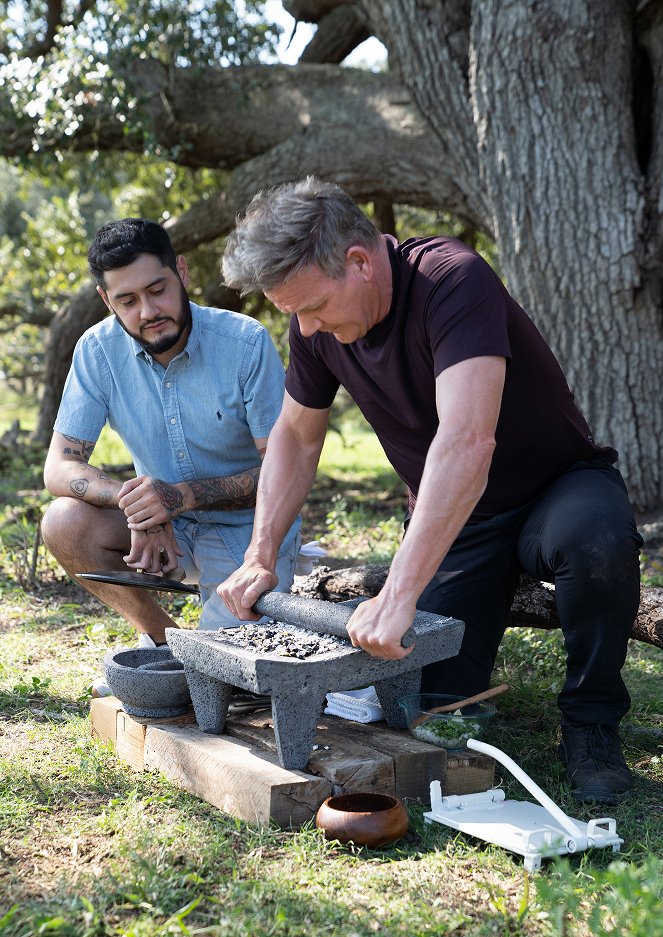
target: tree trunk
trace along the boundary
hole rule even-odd
[[[32,438],[35,442],[48,445],[52,432],[75,344],[86,329],[102,319],[107,311],[103,302],[96,291],[95,284],[90,281],[75,293],[69,302],[62,307],[52,321],[49,330],[46,345],[44,368],[45,375],[40,406],[38,424]]]
[[[621,468],[635,504],[641,508],[660,502],[663,492],[663,409],[660,405],[660,377],[663,367],[662,297],[660,272],[646,272],[647,235],[644,175],[638,163],[632,106],[634,54],[629,6],[619,0],[558,0],[543,4],[486,0],[476,5],[471,40],[471,84],[481,174],[489,203],[504,276],[512,292],[534,319],[557,356],[598,443],[619,445]]]
[[[294,585],[293,591],[300,595],[337,602],[359,597],[372,597],[378,594],[385,582],[389,569],[388,565],[369,565],[332,570],[325,566],[316,567],[311,574]],[[523,575],[511,609],[509,627],[538,627],[546,629],[559,628],[559,622],[555,601],[554,587],[536,581]],[[639,613],[631,629],[633,638],[663,649],[663,588],[642,587]]]

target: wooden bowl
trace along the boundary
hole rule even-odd
[[[342,843],[352,842],[357,845],[364,845],[373,847],[391,844],[405,835],[409,827],[408,813],[400,800],[394,796],[368,792],[354,792],[327,798],[319,808],[316,817],[316,826],[322,830],[326,839],[337,840]]]

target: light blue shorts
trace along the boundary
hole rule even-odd
[[[178,565],[185,570],[187,582],[199,583],[202,611],[199,628],[209,630],[238,626],[244,624],[231,614],[216,592],[216,587],[242,565],[244,552],[250,541],[253,526],[233,527],[217,524],[207,524],[176,518],[173,522],[176,540],[184,555],[178,559]],[[278,582],[273,591],[288,592],[293,582],[295,564],[301,543],[299,529],[290,531],[280,550],[276,568]]]

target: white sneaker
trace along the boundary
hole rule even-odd
[[[91,686],[91,694],[92,698],[104,698],[112,695],[112,692],[104,677],[98,677],[93,682]],[[138,639],[137,649],[153,649],[159,647],[154,641],[150,635],[146,633],[140,633]]]
[[[158,647],[160,645],[157,645],[149,634],[145,633],[140,633],[139,635],[137,648],[142,649],[153,649]]]

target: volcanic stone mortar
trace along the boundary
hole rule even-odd
[[[387,722],[392,729],[405,727],[404,715],[398,704],[399,698],[420,691],[421,669],[427,664],[456,655],[459,651],[464,629],[462,621],[419,613],[415,625],[416,641],[412,653],[401,660],[384,660],[372,656],[342,639],[335,641],[336,646],[305,658],[280,656],[272,652],[264,653],[249,644],[240,647],[233,634],[237,629],[216,632],[167,629],[167,641],[175,657],[183,662],[198,725],[205,733],[220,734],[224,731],[229,702],[233,687],[271,696],[276,747],[280,764],[287,769],[304,770],[310,757],[318,723],[327,693],[351,690],[374,685]],[[308,599],[312,604],[321,606],[331,604]],[[289,632],[301,630],[288,625]]]
[[[191,700],[183,665],[174,658],[169,647],[109,651],[104,658],[103,665],[106,680],[114,695],[122,702],[124,710],[129,714],[140,717],[169,718],[185,712]]]

